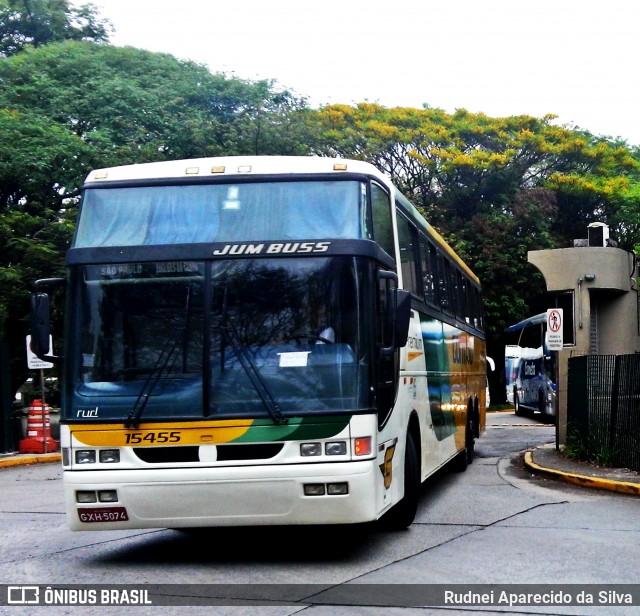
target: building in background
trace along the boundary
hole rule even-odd
[[[634,254],[617,246],[616,242],[610,239],[608,227],[602,223],[592,223],[588,228],[588,238],[575,240],[572,248],[532,251],[528,252],[528,261],[540,271],[545,279],[547,290],[553,297],[552,307],[563,308],[563,350],[558,352],[558,439],[560,444],[565,444],[566,438],[568,359],[573,356],[590,354],[613,355],[640,353],[640,339],[637,279],[637,260]]]

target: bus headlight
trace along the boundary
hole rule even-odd
[[[118,502],[117,490],[99,490],[98,493],[98,500],[101,502]]]
[[[348,488],[348,483],[344,482],[342,483],[331,483],[327,484],[327,495],[346,495],[349,493]]]
[[[303,484],[304,496],[320,496],[349,495],[348,482],[340,482],[341,483],[317,484]]]
[[[304,484],[303,488],[305,496],[322,496],[326,494],[326,489],[324,484]]]
[[[96,454],[95,450],[77,450],[75,453],[75,460],[76,464],[80,465],[85,464],[92,464],[96,462]]]
[[[347,446],[345,441],[337,441],[333,442],[329,442],[325,443],[325,454],[329,456],[340,455],[345,455],[347,452]]]
[[[101,463],[120,463],[120,451],[117,449],[105,449],[99,451],[99,459]]]
[[[321,443],[316,442],[314,443],[300,443],[300,456],[320,456],[322,453],[322,448]]]

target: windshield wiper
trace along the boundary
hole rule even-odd
[[[224,337],[236,355],[241,365],[270,415],[276,424],[283,424],[288,423],[288,419],[284,416],[278,403],[271,393],[258,369],[244,347],[239,342],[237,334],[231,324],[221,324],[220,329]]]
[[[191,287],[187,287],[186,292],[184,316],[184,322],[183,326],[179,328],[168,338],[163,346],[153,367],[142,387],[134,405],[125,422],[125,427],[129,429],[138,427],[142,415],[153,391],[162,377],[164,371],[173,366],[172,360],[182,338],[185,334],[191,307],[191,297],[192,291]]]
[[[165,343],[152,369],[142,387],[134,405],[125,422],[125,427],[130,429],[139,427],[140,420],[150,397],[162,376],[164,371],[170,366],[173,356],[178,348],[181,335],[181,330],[175,335],[171,336]]]

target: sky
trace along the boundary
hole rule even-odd
[[[524,114],[539,117],[549,114],[558,116],[556,123],[587,130],[594,134],[625,139],[629,145],[640,145],[640,34],[640,4],[639,0],[332,0],[90,0],[116,29],[110,43],[161,52],[207,65],[209,70],[248,80],[269,79],[307,99],[313,107],[336,103],[352,105],[367,101],[389,107],[438,107],[452,114],[458,108],[495,117]],[[87,0],[74,0],[72,4],[84,4]]]

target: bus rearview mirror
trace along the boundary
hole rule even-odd
[[[31,330],[31,348],[35,355],[42,359],[50,354],[50,317],[49,298],[47,293],[34,293],[31,297],[30,330]]]

